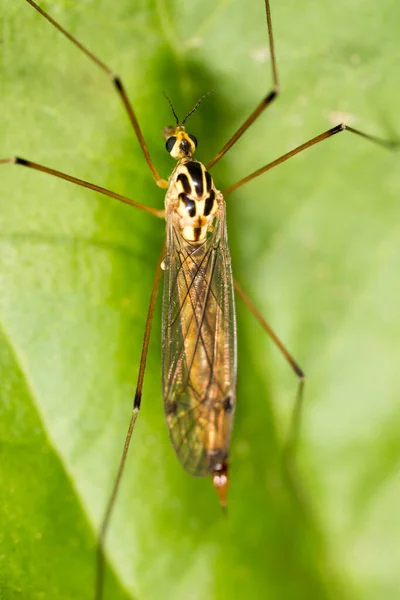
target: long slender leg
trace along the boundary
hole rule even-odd
[[[285,458],[288,459],[293,455],[299,432],[305,379],[305,374],[293,357],[273,330],[243,290],[237,280],[234,280],[234,286],[236,291],[270,337],[280,351],[291,367],[298,379],[298,387],[290,427],[289,434],[286,441],[285,448]]]
[[[269,48],[273,82],[273,86],[271,91],[267,94],[242,125],[234,134],[217,154],[205,167],[209,169],[217,163],[224,155],[239,139],[260,115],[273,101],[279,95],[279,83],[276,62],[272,27],[271,14],[269,0],[265,0],[266,15],[268,30]]]
[[[389,149],[394,149],[399,146],[399,142],[385,140],[365,133],[359,130],[342,123],[330,129],[311,139],[285,154],[279,157],[273,161],[260,168],[244,178],[240,180],[223,191],[224,196],[231,193],[252,180],[278,165],[284,162],[290,158],[312,146],[334,135],[343,131],[348,131]]]
[[[283,446],[281,465],[282,471],[282,475],[288,486],[299,508],[305,517],[309,517],[310,505],[297,472],[295,461],[296,448],[299,437],[304,395],[305,374],[298,364],[249,298],[235,279],[234,286],[236,291],[270,337],[287,361],[298,378],[298,386],[290,422],[289,430]]]
[[[124,196],[106,189],[97,185],[74,177],[64,173],[19,157],[12,157],[10,158],[0,159],[0,164],[8,164],[6,163],[16,164],[37,170],[65,180],[75,184],[95,191],[118,200],[141,210],[149,213],[159,218],[164,218],[165,215],[164,210],[160,210],[144,205]]]
[[[28,3],[74,44],[93,62],[108,75],[121,99],[126,110],[137,137],[145,159],[155,181],[158,186],[164,188],[168,188],[168,183],[165,179],[161,178],[152,160],[138,122],[120,77],[112,71],[109,67],[90,51],[80,42],[76,38],[70,34],[49,15],[32,0],[27,0]]]
[[[124,469],[132,435],[141,404],[142,390],[147,357],[152,323],[160,280],[161,274],[161,263],[165,255],[165,244],[164,244],[158,260],[157,267],[154,279],[146,323],[138,376],[132,413],[115,481],[106,508],[100,529],[97,551],[97,563],[95,589],[95,600],[101,600],[103,594],[104,572],[104,544],[110,521],[117,497]]]

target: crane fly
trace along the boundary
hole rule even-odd
[[[271,89],[217,154],[206,165],[195,158],[197,139],[186,130],[186,121],[199,106],[207,94],[200,99],[181,122],[169,100],[176,124],[165,129],[164,134],[167,151],[177,163],[168,180],[162,178],[154,164],[121,78],[32,0],[25,0],[108,76],[120,98],[135,132],[146,162],[157,186],[166,190],[164,209],[155,209],[118,193],[38,163],[18,157],[0,159],[1,164],[13,163],[43,172],[118,200],[166,221],[166,241],[161,253],[155,276],[147,318],[133,411],[118,471],[102,524],[99,538],[96,598],[101,598],[103,587],[103,546],[111,515],[116,499],[133,430],[141,404],[143,382],[152,321],[161,275],[164,271],[164,285],[162,319],[162,386],[166,419],[172,443],[182,466],[193,476],[210,476],[222,507],[226,507],[229,481],[229,448],[236,402],[236,328],[234,290],[239,295],[289,363],[299,380],[296,407],[302,397],[305,374],[233,277],[227,235],[225,197],[252,180],[301,152],[345,130],[388,148],[394,144],[341,123],[323,132],[251,173],[221,192],[213,181],[210,170],[230,149],[279,95],[279,84],[273,37],[269,0],[264,0],[273,83]]]
[[[166,254],[162,266],[165,270],[163,304],[162,341],[163,355],[162,384],[166,417],[172,443],[183,466],[191,474],[197,476],[211,475],[222,505],[226,505],[226,495],[228,480],[228,451],[234,413],[236,389],[236,328],[231,263],[227,240],[225,205],[222,193],[216,189],[211,176],[202,163],[193,160],[197,139],[185,132],[185,119],[180,123],[176,118],[176,127],[167,138],[166,146],[172,157],[178,161],[170,179],[165,201],[166,221]]]

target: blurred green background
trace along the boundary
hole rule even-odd
[[[160,388],[160,311],[158,306],[153,330],[141,412],[108,542],[106,599],[165,600],[274,599],[285,600],[322,599],[393,600],[400,597],[399,455],[400,157],[345,132],[287,162],[228,198],[228,223],[234,273],[308,375],[295,481],[302,490],[301,503],[292,482],[281,476],[280,463],[297,386],[294,374],[238,299],[239,376],[237,418],[232,442],[229,516],[223,519],[211,482],[186,476],[175,458],[164,421]],[[90,599],[93,593],[95,535],[116,471],[130,414],[151,284],[164,232],[164,223],[110,199],[27,169],[3,164],[0,176],[0,597],[4,599]],[[165,90],[182,116],[204,92],[217,88],[190,120],[190,132],[199,138],[198,159],[208,161],[271,87],[263,1],[218,1],[52,0],[41,5],[123,77],[160,174],[167,177],[173,165],[160,134],[172,117],[162,94]],[[400,135],[398,26],[400,7],[389,0],[302,1],[271,2],[282,95],[212,172],[220,190],[274,158],[341,121],[374,134],[395,139]],[[164,193],[154,185],[124,111],[107,78],[23,0],[0,0],[0,158],[17,154],[93,182],[154,206],[162,207]]]

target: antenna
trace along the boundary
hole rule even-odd
[[[213,89],[205,94],[201,97],[199,99],[195,105],[192,109],[184,118],[181,124],[183,126],[188,118],[190,116],[195,112],[203,100],[208,96],[215,91],[216,88],[213,88]]]
[[[169,104],[176,121],[176,125],[179,126],[179,119],[177,115],[173,106],[172,102],[165,92],[163,92],[164,97],[165,97]],[[183,122],[182,125],[184,122],[183,120]]]

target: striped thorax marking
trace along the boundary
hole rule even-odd
[[[188,241],[194,243],[204,241],[218,207],[218,203],[222,200],[222,194],[215,187],[211,176],[203,164],[192,159],[192,157],[187,157],[180,161],[171,175],[169,188],[166,195],[166,209],[175,211],[183,237]]]

